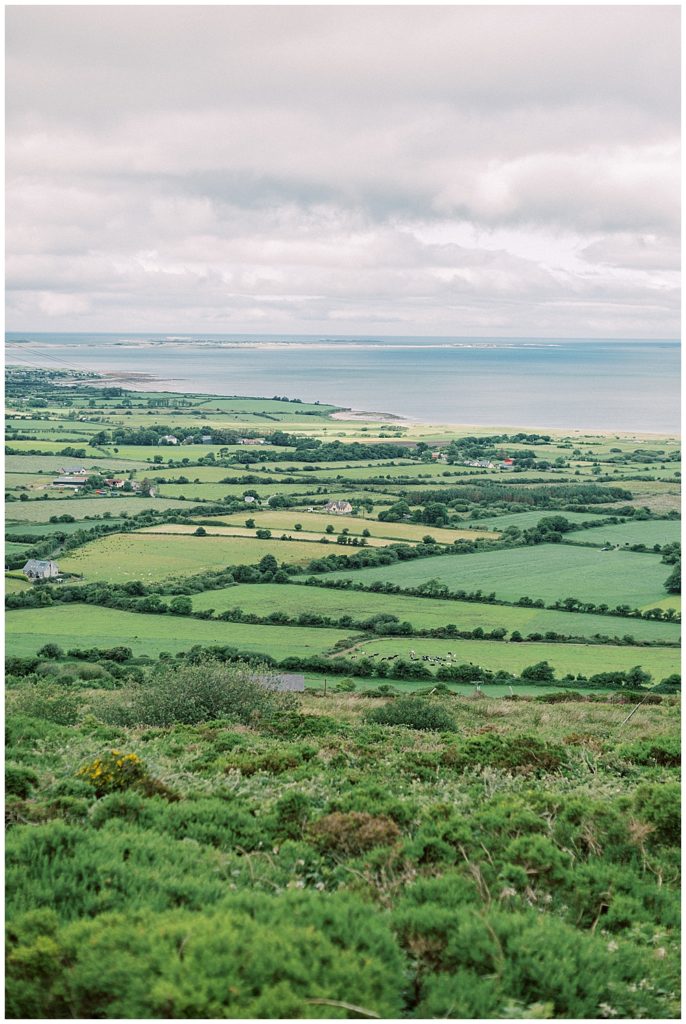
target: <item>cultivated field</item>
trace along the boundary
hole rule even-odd
[[[97,581],[126,582],[130,580],[155,581],[197,574],[233,565],[255,564],[267,555],[273,554],[279,563],[306,564],[327,549],[314,542],[266,540],[244,537],[193,536],[143,533],[128,533],[109,536],[87,544],[62,560],[61,567],[63,571],[81,576],[87,582]],[[340,549],[344,553],[355,549]]]
[[[409,622],[417,629],[435,629],[451,624],[462,630],[505,628],[510,633],[517,629],[521,634],[555,632],[564,635],[591,637],[598,635],[621,638],[629,634],[636,639],[675,643],[680,639],[681,624],[578,613],[569,613],[543,609],[488,605],[475,602],[444,600],[292,585],[258,584],[239,584],[231,587],[203,592],[192,596],[193,610],[203,611],[211,608],[218,613],[239,607],[247,613],[264,616],[284,611],[293,616],[304,613],[313,613],[334,618],[350,616],[357,621],[371,618],[377,615],[394,615],[400,622]]]
[[[550,602],[558,598],[573,597],[614,607],[622,603],[641,608],[664,596],[663,583],[670,570],[654,555],[615,551],[605,552],[598,549],[559,544],[453,556],[442,556],[376,568],[364,568],[353,573],[343,571],[332,574],[332,578],[348,578],[367,584],[379,580],[410,588],[435,578],[452,590],[481,590],[485,595],[493,592],[501,599],[516,600],[525,596]]]

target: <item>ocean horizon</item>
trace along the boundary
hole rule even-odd
[[[576,429],[678,434],[680,427],[680,344],[678,340],[374,336],[370,335],[306,335],[119,332],[99,333],[57,333],[14,331],[6,333],[6,364],[106,373],[148,375],[137,384],[154,390],[268,397],[279,395],[365,411],[386,413],[428,423],[457,423],[478,426],[523,426],[540,429]]]

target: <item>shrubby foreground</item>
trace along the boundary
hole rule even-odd
[[[103,694],[89,679],[70,691],[70,719],[55,699],[24,701],[28,680],[11,680],[8,720],[8,1015],[20,1017],[356,1017],[675,1017],[678,1013],[679,754],[677,697],[654,698],[626,722],[631,704],[528,700],[443,696],[392,697],[281,695],[254,684],[254,667],[206,662],[160,668],[151,678]],[[144,700],[154,685],[157,703]]]

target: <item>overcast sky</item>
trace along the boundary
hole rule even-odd
[[[12,330],[464,335],[678,337],[679,203],[679,11],[678,7],[14,7],[8,9],[7,42],[7,328]]]

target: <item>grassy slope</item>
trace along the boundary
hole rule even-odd
[[[479,627],[488,630],[501,626],[509,631],[518,630],[523,633],[552,631],[564,634],[590,637],[596,634],[621,637],[629,634],[640,640],[678,641],[681,629],[679,623],[660,623],[644,620],[607,616],[576,614],[531,608],[492,606],[471,602],[428,599],[409,596],[366,593],[299,586],[240,584],[232,587],[195,594],[192,598],[194,610],[213,609],[218,612],[239,607],[246,612],[266,616],[274,612],[286,611],[292,616],[306,611],[333,617],[349,615],[356,619],[364,619],[379,614],[393,614],[401,621],[410,621],[415,628],[437,628],[452,623],[461,629],[470,630]]]
[[[121,583],[130,580],[156,581],[178,576],[192,575],[232,565],[257,563],[266,555],[273,554],[279,562],[305,564],[329,550],[326,546],[313,542],[266,540],[236,537],[206,537],[163,535],[140,532],[108,536],[88,543],[60,561],[62,571],[82,575],[87,582],[102,580]],[[338,553],[354,552],[354,548],[340,548],[336,546]]]
[[[589,675],[614,670],[627,670],[637,665],[650,672],[657,681],[679,670],[680,660],[678,648],[639,648],[584,644],[508,643],[466,640],[445,640],[410,638],[380,638],[366,641],[355,648],[358,656],[375,654],[382,657],[396,654],[407,659],[412,649],[419,656],[445,657],[452,651],[454,664],[472,664],[495,671],[504,670],[515,674],[525,667],[546,660],[553,666],[558,677],[568,673]]]
[[[665,597],[663,584],[670,571],[656,556],[560,545],[540,545],[533,548],[522,548],[455,556],[450,555],[349,572],[339,571],[333,577],[348,577],[360,582],[386,581],[402,586],[412,586],[436,578],[453,590],[462,589],[470,591],[480,589],[487,594],[491,592],[504,599],[516,600],[524,596],[551,601],[559,598],[572,597],[613,606],[624,603],[641,608]]]
[[[648,547],[658,544],[662,545],[679,541],[681,534],[681,522],[677,520],[655,520],[657,521],[631,522],[610,526],[605,526],[578,531],[574,531],[568,535],[570,540],[601,544],[607,541],[613,544],[623,545],[644,544]]]
[[[168,615],[146,615],[79,604],[77,611],[70,605],[58,605],[45,609],[22,609],[8,612],[6,616],[8,647],[12,654],[32,655],[49,640],[57,643],[65,650],[72,647],[108,647],[123,645],[130,646],[136,655],[146,654],[155,657],[163,650],[173,653],[199,645],[228,645],[281,658],[291,655],[322,654],[350,633],[341,630],[270,626],[201,621]]]

